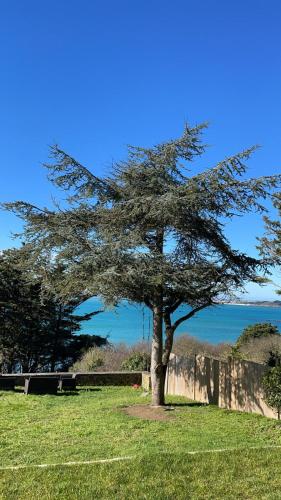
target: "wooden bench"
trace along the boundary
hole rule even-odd
[[[24,394],[57,394],[59,379],[59,377],[44,377],[36,376],[34,377],[26,377],[25,379]]]
[[[60,391],[64,390],[65,391],[75,391],[76,389],[76,380],[75,376],[68,377],[66,376],[62,376],[59,380],[59,385],[58,387]]]
[[[2,376],[0,376],[0,390],[11,390],[11,391],[15,389],[16,378],[14,377],[10,377],[6,375]]]

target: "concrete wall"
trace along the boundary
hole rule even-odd
[[[262,387],[262,379],[265,369],[264,365],[251,362],[234,360],[230,358],[225,362],[198,355],[189,358],[172,355],[168,367],[166,383],[166,394],[183,395],[194,400],[205,403],[215,404],[223,408],[256,413],[272,418],[277,418],[277,413],[270,408],[265,402]]]
[[[149,391],[151,388],[151,376],[150,372],[146,371],[142,372],[142,380],[141,384],[144,390]]]
[[[195,399],[195,371],[196,367],[195,358],[179,357],[171,354],[167,372],[166,381],[166,393],[169,394],[183,395],[191,399]]]
[[[76,377],[77,385],[84,386],[116,385],[123,386],[136,384],[141,385],[142,379],[142,372],[122,371],[124,372],[91,372],[75,373]],[[61,373],[54,372],[52,373],[38,373],[16,374],[12,374],[2,375],[3,377],[16,376],[16,385],[24,386],[25,377],[35,377],[42,376],[49,377],[70,376],[73,374],[69,372]]]
[[[221,387],[219,403],[220,406],[235,410],[258,413],[271,418],[277,418],[277,413],[266,404],[264,397],[262,386],[262,378],[265,372],[266,367],[260,364],[246,361],[241,361],[229,359],[228,363],[224,363],[224,367],[221,362],[222,367],[221,371],[224,377],[227,381],[227,396],[225,400],[225,394]]]
[[[142,372],[134,372],[130,371],[128,372],[103,372],[81,373],[77,373],[76,375],[77,385],[93,385],[95,386],[100,385],[116,385],[123,386],[136,384],[141,385],[142,379]]]

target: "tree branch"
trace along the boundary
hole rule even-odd
[[[175,322],[172,326],[173,326],[174,330],[183,322],[189,319],[193,316],[198,312],[203,309],[213,304],[211,303],[208,303],[204,304],[195,308],[187,314],[183,316],[177,320]]]
[[[79,319],[79,321],[86,321],[90,319],[94,316],[100,313],[104,312],[104,309],[100,310],[99,310],[84,314],[85,315],[75,315],[75,318]]]
[[[167,314],[171,314],[175,312],[178,307],[182,304],[183,300],[182,299],[178,299],[171,305],[166,307],[165,310],[165,314],[167,311]]]
[[[166,337],[163,351],[162,360],[164,366],[167,366],[169,361],[171,350],[172,350],[175,327],[171,325],[171,316],[169,312],[165,311],[163,315],[165,326],[165,331]]]
[[[151,301],[146,297],[145,296],[143,300],[145,304],[149,309],[153,310],[151,309],[153,309],[153,305]]]

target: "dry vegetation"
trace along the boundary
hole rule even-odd
[[[240,345],[238,351],[233,345],[225,343],[213,344],[209,342],[200,340],[187,334],[184,334],[175,338],[173,349],[174,354],[188,357],[200,354],[213,358],[224,360],[233,355],[238,358],[264,364],[269,360],[270,353],[281,353],[281,335],[271,335],[267,337],[254,338],[245,343]],[[148,343],[140,342],[130,346],[123,343],[116,344],[112,344],[102,347],[97,347],[89,349],[69,370],[74,372],[85,371],[119,371],[124,369],[123,364],[126,361],[135,353],[143,353],[150,354],[151,345]]]
[[[186,356],[191,356],[196,354],[200,354],[214,358],[224,360],[231,355],[232,345],[225,343],[213,344],[205,341],[201,341],[194,337],[187,334],[183,334],[175,339],[173,348],[173,352],[177,355]]]
[[[79,372],[86,371],[119,371],[123,369],[123,363],[129,359],[132,354],[137,353],[145,353],[150,354],[151,345],[142,341],[131,346],[122,343],[116,344],[110,344],[104,347],[97,347],[89,349],[74,365],[70,367],[70,371]],[[191,356],[196,354],[200,354],[219,359],[226,359],[231,353],[232,345],[223,343],[216,344],[200,341],[194,337],[185,334],[176,338],[174,342],[173,352],[178,355],[185,356]]]
[[[241,358],[246,360],[264,364],[267,363],[271,353],[280,354],[281,352],[281,335],[272,335],[272,336],[261,338],[254,338],[239,347],[239,354]]]
[[[148,343],[140,342],[128,347],[125,343],[111,344],[105,347],[97,347],[89,349],[69,370],[70,371],[79,372],[86,371],[118,371],[122,370],[122,365],[133,353],[150,353],[150,346]]]

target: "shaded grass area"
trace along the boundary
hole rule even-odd
[[[124,406],[135,404],[148,404],[149,398],[142,395],[142,391],[127,387],[103,387],[98,390],[81,389],[77,395],[43,396],[25,396],[21,393],[0,393],[0,466],[23,464],[55,463],[101,459],[126,456],[137,456],[132,461],[113,463],[12,471],[0,471],[2,499],[105,498],[245,498],[280,498],[281,484],[280,462],[281,450],[246,450],[252,446],[281,445],[281,423],[260,416],[222,410],[214,406],[201,406],[195,405],[180,397],[171,397],[167,400],[175,405],[172,420],[162,421],[143,420],[126,415],[123,410]],[[241,450],[220,454],[186,455],[187,451],[219,449],[217,448],[240,448]]]

